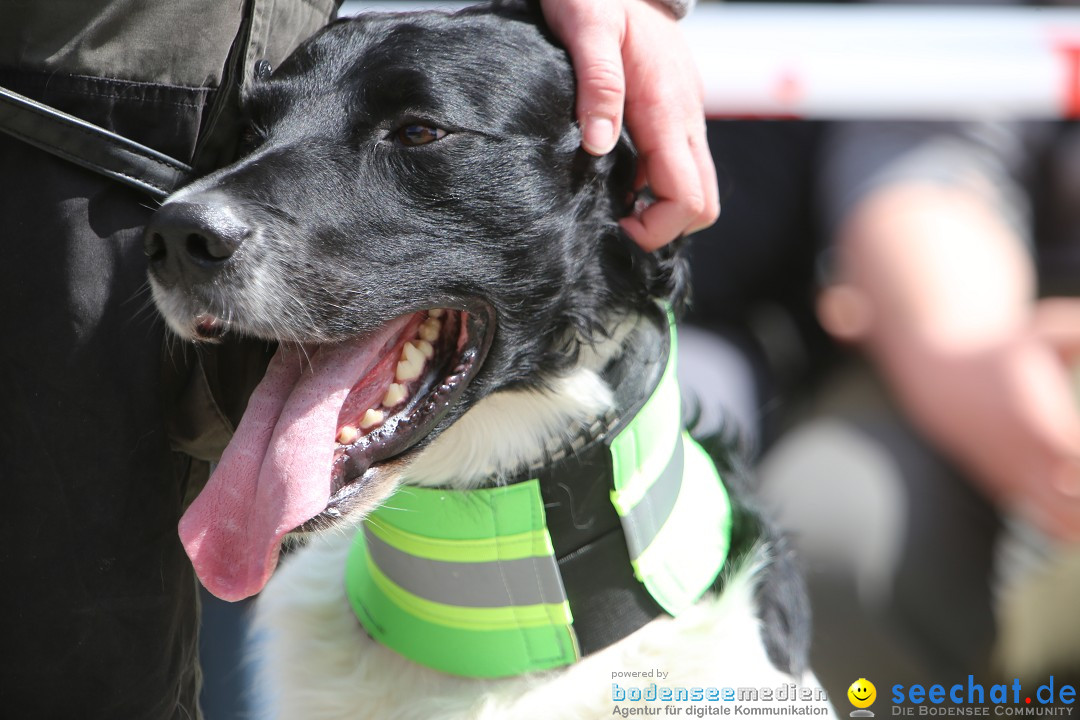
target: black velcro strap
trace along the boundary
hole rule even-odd
[[[583,657],[603,649],[626,637],[664,613],[643,585],[634,576],[624,537],[621,528],[558,560],[559,568],[573,616],[573,626]]]
[[[609,445],[614,434],[634,417],[660,380],[669,353],[667,317],[660,311],[625,340],[626,351],[603,371],[604,380],[615,390],[619,421],[599,437],[576,442],[551,458],[545,467],[525,473],[522,478],[537,477],[545,507],[546,521],[573,618],[573,627],[583,657],[619,641],[665,613],[634,574],[621,521],[610,499],[613,486],[612,458]]]
[[[608,446],[603,441],[595,441],[538,472],[548,528],[573,617],[573,626],[583,657],[596,652],[631,634],[664,612],[634,575],[621,522],[610,500],[611,455]]]
[[[57,156],[159,198],[163,198],[192,179],[192,169],[187,165],[154,150],[97,126],[11,91],[0,86],[0,131]]]

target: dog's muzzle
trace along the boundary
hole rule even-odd
[[[200,194],[201,202],[179,201],[165,204],[152,218],[144,233],[144,250],[149,260],[149,270],[157,281],[165,287],[172,287],[183,281],[194,282],[206,282],[218,274],[252,233],[252,229],[233,206],[227,203],[224,197],[214,193]]]

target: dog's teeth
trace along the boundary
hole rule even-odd
[[[413,341],[404,343],[402,354],[402,359],[414,365],[422,367],[424,363],[426,355]]]
[[[411,341],[404,344],[402,349],[399,361],[396,368],[395,379],[400,382],[404,382],[414,380],[420,377],[424,366],[425,360],[423,352]]]
[[[382,411],[374,409],[368,409],[360,422],[360,428],[363,430],[368,430],[384,421],[385,416]]]
[[[382,402],[382,406],[389,408],[393,407],[401,403],[407,397],[407,391],[404,385],[396,383],[391,383]]]
[[[444,309],[432,309],[428,311],[428,316],[431,318],[441,318],[445,313]]]
[[[431,359],[434,354],[434,348],[430,341],[424,340],[418,340],[413,342],[417,348],[422,354],[425,359]]]
[[[407,382],[419,378],[423,368],[422,364],[418,365],[406,360],[402,360],[397,363],[395,378],[398,382]]]
[[[441,330],[442,322],[436,318],[429,318],[422,323],[417,333],[421,339],[429,342],[433,342],[438,339]]]
[[[356,427],[349,425],[344,425],[339,431],[337,437],[337,442],[343,445],[348,445],[355,441],[359,434]]]

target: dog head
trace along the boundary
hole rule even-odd
[[[276,556],[278,540],[291,529],[365,511],[393,490],[392,472],[484,397],[512,388],[542,387],[573,364],[582,345],[598,339],[614,318],[653,308],[655,299],[679,293],[684,275],[675,250],[646,255],[618,230],[617,219],[630,209],[634,177],[633,149],[625,137],[610,155],[596,158],[580,150],[580,132],[574,120],[574,80],[568,58],[539,25],[537,13],[498,3],[453,14],[367,15],[335,22],[303,45],[271,76],[255,82],[243,102],[249,124],[241,159],[174,194],[156,214],[145,233],[153,296],[171,328],[183,338],[211,341],[230,331],[282,343],[219,469],[200,501],[218,517],[180,529],[190,552],[239,542],[220,527],[232,524],[267,557]],[[262,520],[238,520],[237,515],[257,514]]]

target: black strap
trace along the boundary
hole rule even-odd
[[[192,179],[192,170],[189,166],[161,153],[95,125],[4,88],[0,86],[0,131],[57,156],[161,199]]]
[[[611,456],[607,444],[599,440],[538,473],[548,527],[563,583],[574,619],[573,626],[583,657],[603,649],[636,631],[664,612],[634,575],[621,522],[610,500]]]
[[[537,477],[545,507],[547,525],[574,620],[573,625],[583,657],[601,650],[634,632],[665,612],[634,574],[621,521],[612,504],[613,472],[609,442],[640,410],[662,378],[669,351],[667,316],[659,311],[646,323],[642,323],[625,342],[626,351],[603,370],[603,378],[615,391],[616,412],[601,420],[561,451],[552,456],[544,466],[524,472],[518,480]]]

